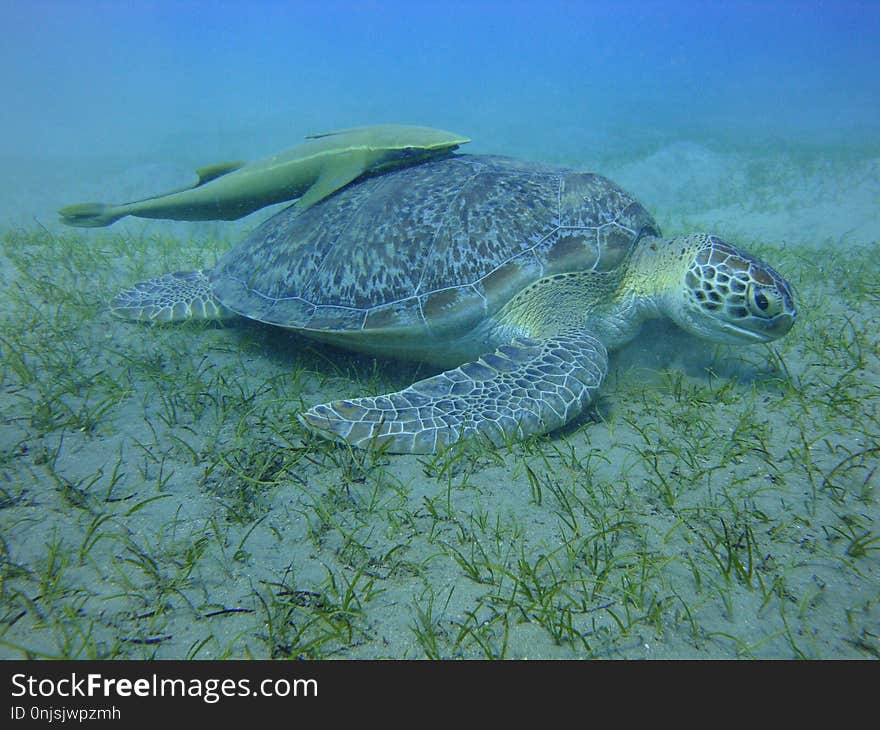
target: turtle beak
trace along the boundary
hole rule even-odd
[[[794,309],[780,314],[772,319],[761,321],[760,328],[746,328],[730,322],[725,322],[722,329],[740,341],[745,340],[756,344],[769,342],[781,338],[791,330],[797,317],[797,313]]]
[[[791,330],[797,318],[797,310],[793,309],[792,310],[781,314],[776,317],[772,327],[773,338],[778,338],[783,336]]]

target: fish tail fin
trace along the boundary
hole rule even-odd
[[[119,207],[100,203],[84,203],[64,207],[59,210],[61,222],[67,225],[77,227],[99,227],[108,226],[126,215],[124,212],[119,212]]]

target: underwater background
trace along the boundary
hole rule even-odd
[[[683,658],[880,658],[880,415],[880,76],[880,4],[873,2],[432,1],[136,2],[1,0],[0,190],[2,364],[0,402],[0,657]],[[699,344],[669,327],[653,326],[618,355],[592,415],[562,433],[478,455],[376,457],[309,440],[293,416],[304,407],[335,398],[387,392],[431,374],[430,368],[345,353],[259,326],[148,328],[114,320],[105,307],[117,289],[161,272],[205,267],[284,203],[235,222],[186,223],[128,218],[104,230],[70,229],[58,223],[57,208],[89,200],[122,202],[191,183],[195,168],[225,160],[254,159],[298,144],[306,134],[384,122],[450,129],[473,139],[461,152],[506,155],[603,173],[637,195],[668,234],[710,229],[758,254],[794,283],[800,319],[790,335],[773,345],[737,348]]]
[[[645,154],[677,141],[713,142],[716,150],[767,145],[840,145],[858,148],[876,142],[880,115],[876,69],[880,11],[875,2],[791,0],[780,2],[485,2],[225,2],[4,2],[0,6],[8,33],[0,53],[5,112],[0,147],[4,168],[3,216],[24,221],[40,210],[35,201],[58,202],[106,184],[108,193],[122,193],[114,176],[156,193],[164,182],[141,172],[185,182],[190,170],[217,159],[253,159],[294,145],[307,133],[384,122],[418,123],[461,132],[475,140],[467,151],[525,156],[577,166],[592,165],[613,155]],[[668,177],[679,180],[681,173],[669,168]]]

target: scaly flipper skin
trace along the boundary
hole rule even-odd
[[[497,445],[506,441],[544,433],[560,427],[581,413],[593,399],[607,372],[607,354],[604,346],[587,331],[571,330],[545,339],[517,338],[475,361],[418,382],[399,392],[381,396],[338,401],[315,406],[299,416],[301,422],[321,435],[364,448],[377,448],[393,453],[428,454],[464,439],[478,439]]]
[[[115,315],[127,320],[164,323],[197,320],[217,321],[231,318],[236,316],[232,311],[225,307],[214,297],[209,276],[201,270],[163,275],[137,284],[132,288],[119,292],[112,301],[110,311]]]

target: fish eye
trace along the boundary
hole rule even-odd
[[[769,318],[776,316],[782,310],[782,304],[779,297],[772,294],[768,296],[766,291],[752,283],[747,286],[746,299],[749,309],[752,314],[760,317]]]

